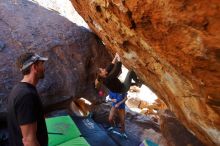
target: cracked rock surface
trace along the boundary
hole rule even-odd
[[[148,86],[167,104],[169,108],[188,129],[206,145],[220,145],[220,48],[220,0],[156,0],[125,0],[71,0],[75,8],[88,24],[91,29],[99,36],[111,52],[118,52],[122,59],[124,65],[129,69],[133,69],[144,82]]]
[[[32,2],[25,0],[20,0],[15,3],[10,0],[1,0],[0,5],[0,85],[0,121],[5,120],[6,112],[7,97],[13,86],[22,79],[21,73],[19,71],[16,67],[15,62],[16,58],[21,54],[25,52],[31,51],[48,57],[49,59],[45,64],[45,79],[39,82],[37,88],[41,96],[43,102],[45,106],[48,106],[65,100],[77,98],[82,96],[86,98],[91,98],[94,96],[92,90],[87,90],[92,88],[97,66],[103,65],[110,61],[110,57],[101,41],[92,33],[86,29],[78,26],[74,24],[67,19],[59,15],[57,12],[46,9]],[[104,60],[101,63],[98,59]]]

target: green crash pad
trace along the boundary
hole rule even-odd
[[[49,146],[55,146],[63,143],[73,139],[79,137],[81,134],[78,128],[74,122],[71,118],[70,116],[61,116],[57,117],[47,118],[46,121],[47,128],[49,141]]]
[[[90,146],[87,142],[83,137],[77,137],[79,138],[75,138],[66,142],[59,145],[57,146]]]
[[[157,146],[159,145],[150,140],[145,140],[138,146]]]

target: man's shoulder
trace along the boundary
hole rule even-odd
[[[35,94],[36,93],[35,90],[34,90],[28,86],[24,84],[20,83],[19,83],[16,85],[15,86],[13,89],[13,91],[16,93],[20,93],[20,92],[24,94]]]
[[[15,85],[11,92],[9,96],[9,98],[13,99],[17,100],[15,101],[21,100],[26,97],[31,98],[35,96],[36,96],[36,92],[32,89],[27,86],[24,86],[23,84],[17,83],[19,84]]]
[[[7,107],[10,112],[12,108],[13,109],[17,107],[19,105],[23,105],[23,103],[27,103],[31,101],[34,101],[35,93],[29,89],[25,87],[24,87],[18,83],[18,84],[15,85],[11,91],[8,98],[8,107]]]

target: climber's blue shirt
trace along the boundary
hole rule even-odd
[[[109,91],[109,96],[111,99],[115,99],[118,101],[116,102],[112,102],[112,106],[115,107],[115,105],[124,99],[127,95],[127,93],[116,93]],[[125,109],[125,102],[124,102],[121,104],[120,105],[118,108],[119,109]]]

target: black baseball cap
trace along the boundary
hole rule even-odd
[[[27,61],[25,61],[20,69],[20,71],[22,71],[26,69],[37,61],[46,61],[49,59],[46,57],[42,57],[37,54],[33,54],[32,58],[31,56]]]

